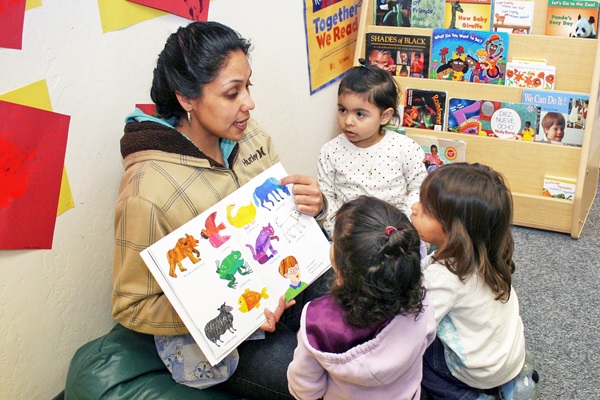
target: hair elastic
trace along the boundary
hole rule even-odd
[[[397,229],[396,227],[392,226],[387,226],[385,232],[387,236],[391,236],[390,235],[392,231],[396,231]]]
[[[359,66],[364,67],[366,66],[366,60],[364,58],[360,58],[358,59],[359,65]]]

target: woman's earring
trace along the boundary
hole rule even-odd
[[[187,111],[187,118],[188,122],[190,125],[191,127],[191,115],[190,111]]]

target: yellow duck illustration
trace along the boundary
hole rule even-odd
[[[236,204],[231,204],[226,206],[227,219],[232,226],[239,228],[241,228],[253,222],[256,216],[257,212],[256,208],[252,202],[245,206],[241,206],[238,210],[236,216],[232,215],[232,211]]]

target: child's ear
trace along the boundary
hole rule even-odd
[[[390,107],[391,108],[386,109],[381,115],[380,122],[381,125],[387,125],[390,121],[392,118],[394,114],[394,109]]]

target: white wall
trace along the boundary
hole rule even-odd
[[[110,314],[113,208],[122,171],[119,147],[124,118],[136,102],[149,102],[149,90],[154,63],[168,35],[190,21],[171,15],[148,21],[119,31],[102,34],[96,0],[44,0],[44,5],[25,14],[23,50],[0,49],[1,94],[43,79],[47,79],[53,110],[71,116],[68,144],[65,162],[76,206],[57,218],[52,250],[16,251],[0,251],[0,399],[51,399],[63,389],[69,362],[76,349],[88,341],[106,333],[114,324]],[[301,0],[213,0],[210,5],[209,19],[225,23],[253,41],[255,48],[252,54],[254,100],[257,105],[253,115],[272,135],[288,172],[315,175],[317,154],[321,145],[336,134],[336,83],[314,95],[309,96],[306,50],[303,26],[303,4]]]

